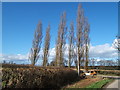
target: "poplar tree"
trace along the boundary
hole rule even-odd
[[[46,34],[44,42],[45,42],[44,44],[44,48],[43,55],[44,53],[43,58],[43,66],[47,66],[48,62],[49,49],[50,43],[50,26],[49,24],[46,30]]]
[[[85,51],[84,50],[85,54],[84,57],[85,55],[85,70],[88,71],[88,63],[89,59],[88,61],[89,55],[89,47],[90,37],[89,39],[90,26],[87,19],[85,19],[85,23],[84,34],[84,39]]]
[[[61,18],[58,30],[58,35],[56,45],[56,60],[55,58],[56,62],[56,66],[63,66],[64,65],[63,60],[64,62],[64,53],[65,49],[64,51],[65,47],[65,43],[66,33],[67,28],[66,27],[66,13],[64,12],[61,17]]]
[[[69,53],[68,62],[68,67],[71,67],[71,65],[73,61],[75,55],[74,48],[75,48],[74,45],[74,39],[75,41],[74,36],[74,24],[75,23],[71,22],[70,27],[68,38],[69,45],[68,49]]]
[[[30,60],[32,65],[34,66],[37,61],[38,60],[40,55],[39,54],[41,48],[42,38],[42,22],[40,21],[37,26],[37,29],[35,30],[34,37],[32,44],[32,46],[31,50],[29,54],[29,60]]]
[[[83,43],[83,37],[84,23],[84,13],[81,5],[79,3],[77,14],[77,30],[76,34],[77,38],[76,40],[77,50],[77,56],[78,70],[78,75],[80,75],[80,63],[84,52]]]

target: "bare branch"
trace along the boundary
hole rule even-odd
[[[45,42],[44,45],[44,49],[43,54],[44,52],[43,59],[43,66],[47,66],[48,60],[48,55],[50,43],[50,26],[49,24],[46,30],[46,34],[44,42]]]
[[[39,58],[39,54],[41,46],[42,40],[42,22],[39,22],[37,26],[37,28],[34,34],[34,38],[32,43],[32,47],[29,55],[29,60],[30,60],[32,65],[36,65],[35,64]]]

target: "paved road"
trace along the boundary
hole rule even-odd
[[[114,80],[112,83],[104,87],[105,88],[107,88],[104,90],[108,90],[110,89],[108,88],[113,88],[109,90],[119,90],[120,90],[120,76],[113,76],[101,75],[96,75],[101,77],[104,78],[113,78]]]
[[[120,90],[120,79],[115,79],[115,81],[108,85],[106,88],[119,88],[119,90]]]

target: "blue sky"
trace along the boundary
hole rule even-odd
[[[76,18],[77,8],[79,3],[64,3],[66,2],[60,3],[51,3],[53,2],[48,3],[36,2],[38,3],[29,2],[25,3],[25,2],[18,3],[3,3],[3,10],[2,12],[3,18],[2,25],[3,23],[2,40],[3,49],[2,53],[5,54],[25,54],[29,52],[32,45],[32,43],[34,32],[36,28],[38,21],[41,20],[43,24],[43,36],[46,36],[45,35],[45,33],[47,25],[50,23],[51,27],[51,33],[50,31],[51,37],[51,39],[50,48],[54,48],[57,35],[58,25],[60,20],[60,16],[64,10],[67,14],[67,25],[69,28],[70,21],[73,20],[75,25],[76,25]],[[106,2],[108,3],[96,2],[86,2],[82,4],[86,18],[87,17],[90,24],[90,42],[92,46],[102,45],[106,44],[106,43],[110,45],[112,44],[114,39],[115,39],[118,32],[118,3],[114,3]],[[43,38],[44,41],[44,37],[43,37]]]

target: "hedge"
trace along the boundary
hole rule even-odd
[[[35,68],[3,68],[2,70],[3,74],[2,81],[2,87],[5,88],[59,88],[65,85],[75,81],[78,80],[77,72],[73,70],[66,68],[49,68],[51,69],[47,68],[48,69],[44,68],[37,68],[33,67]]]

